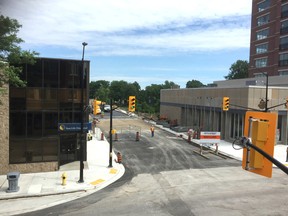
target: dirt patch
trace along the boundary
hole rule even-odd
[[[134,118],[132,119],[125,119],[121,118],[123,119],[113,119],[112,126],[113,129],[128,127],[129,125],[133,126],[140,127],[142,131],[145,130],[150,130],[151,124],[148,122],[141,119]],[[99,127],[104,133],[108,133],[108,132],[110,128],[110,119],[100,119],[100,123],[97,123],[97,127]]]

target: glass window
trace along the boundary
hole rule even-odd
[[[270,18],[268,17],[270,17],[269,14],[265,14],[267,15],[262,16],[257,19],[257,26],[260,26],[268,23]]]
[[[265,72],[261,73],[254,73],[254,77],[257,78],[259,78],[266,77],[267,73],[268,72]]]
[[[80,75],[82,74],[81,65],[82,65],[81,62],[65,61],[61,61],[60,64],[60,87],[63,88],[80,88],[81,82]]]
[[[281,18],[284,18],[288,16],[288,4],[284,4],[286,5],[282,5],[281,10]]]
[[[258,4],[258,12],[260,12],[267,9],[268,7],[269,9],[270,4],[270,0],[266,0]]]
[[[44,60],[44,87],[57,88],[58,86],[58,75],[59,61],[57,60]]]
[[[38,59],[34,65],[27,65],[27,87],[42,87],[42,61]]]
[[[266,53],[268,50],[268,43],[263,44],[257,45],[256,46],[256,53],[258,54],[262,53]]]
[[[288,71],[279,71],[279,75],[282,76],[287,76],[288,75]]]
[[[44,148],[43,155],[43,161],[57,161],[58,159],[58,139],[56,138],[47,138],[43,139],[43,144]]]
[[[10,115],[10,136],[18,137],[21,136],[21,137],[26,135],[26,113],[22,112],[11,112]]]
[[[287,66],[288,64],[288,53],[282,53],[284,54],[280,54],[279,57],[279,66]]]
[[[22,163],[26,162],[25,154],[26,148],[26,143],[25,139],[13,138],[10,137],[9,142],[9,163]]]
[[[256,33],[256,39],[259,40],[267,38],[269,34],[269,29],[267,28],[268,29],[261,30]]]
[[[43,108],[46,110],[57,110],[58,108],[58,93],[57,89],[51,89],[47,88],[49,89],[44,89],[43,104]]]
[[[54,113],[45,113],[44,116],[45,119],[44,120],[45,125],[43,126],[45,127],[44,130],[44,136],[47,135],[57,135],[58,133],[58,113],[56,112]]]
[[[42,136],[42,113],[38,112],[34,112],[36,113],[28,113],[27,116],[27,136],[30,137],[38,137]]]
[[[281,26],[280,33],[283,34],[288,33],[288,20],[281,22]]]
[[[32,139],[26,140],[26,150],[25,152],[26,162],[38,162],[43,161],[43,142],[41,141],[44,141],[40,138],[41,139]]]
[[[42,92],[42,88],[27,88],[27,96],[26,100],[27,106],[27,110],[41,110],[42,108],[42,100],[43,96]]]
[[[13,88],[11,86],[9,91],[10,97],[10,101],[9,99],[10,105],[10,110],[25,110],[26,108],[26,88]]]
[[[266,67],[267,65],[267,58],[265,57],[266,58],[256,59],[255,62],[255,67],[257,68]]]
[[[281,39],[280,37],[280,42],[279,49],[282,50],[288,49],[288,37],[282,37]]]

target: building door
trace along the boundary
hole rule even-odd
[[[77,160],[77,134],[61,134],[60,137],[60,166]]]

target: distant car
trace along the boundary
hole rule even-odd
[[[110,105],[104,105],[104,109],[103,107],[104,111],[105,112],[110,112]]]

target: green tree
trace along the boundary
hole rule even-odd
[[[89,98],[92,99],[97,99],[105,102],[109,102],[109,95],[110,89],[109,91],[110,86],[110,82],[108,81],[103,80],[99,80],[97,81],[91,81],[89,85]]]
[[[161,90],[162,89],[178,89],[181,87],[177,84],[176,84],[172,81],[170,81],[166,80],[162,86]]]
[[[224,78],[228,80],[237,79],[248,78],[248,61],[244,60],[246,61],[241,60],[237,60],[236,62],[232,64],[229,70],[230,70],[227,76],[224,76]]]
[[[39,53],[29,51],[25,51],[20,48],[19,44],[25,41],[17,36],[18,31],[21,26],[16,19],[11,19],[0,14],[0,72],[1,70],[0,77],[0,88],[5,84],[9,84],[15,86],[25,86],[26,83],[19,78],[22,71],[21,65],[25,63],[31,64],[35,63],[34,57]]]
[[[205,85],[201,82],[197,80],[193,80],[195,79],[192,80],[187,82],[186,84],[186,88],[194,88],[205,87]]]

